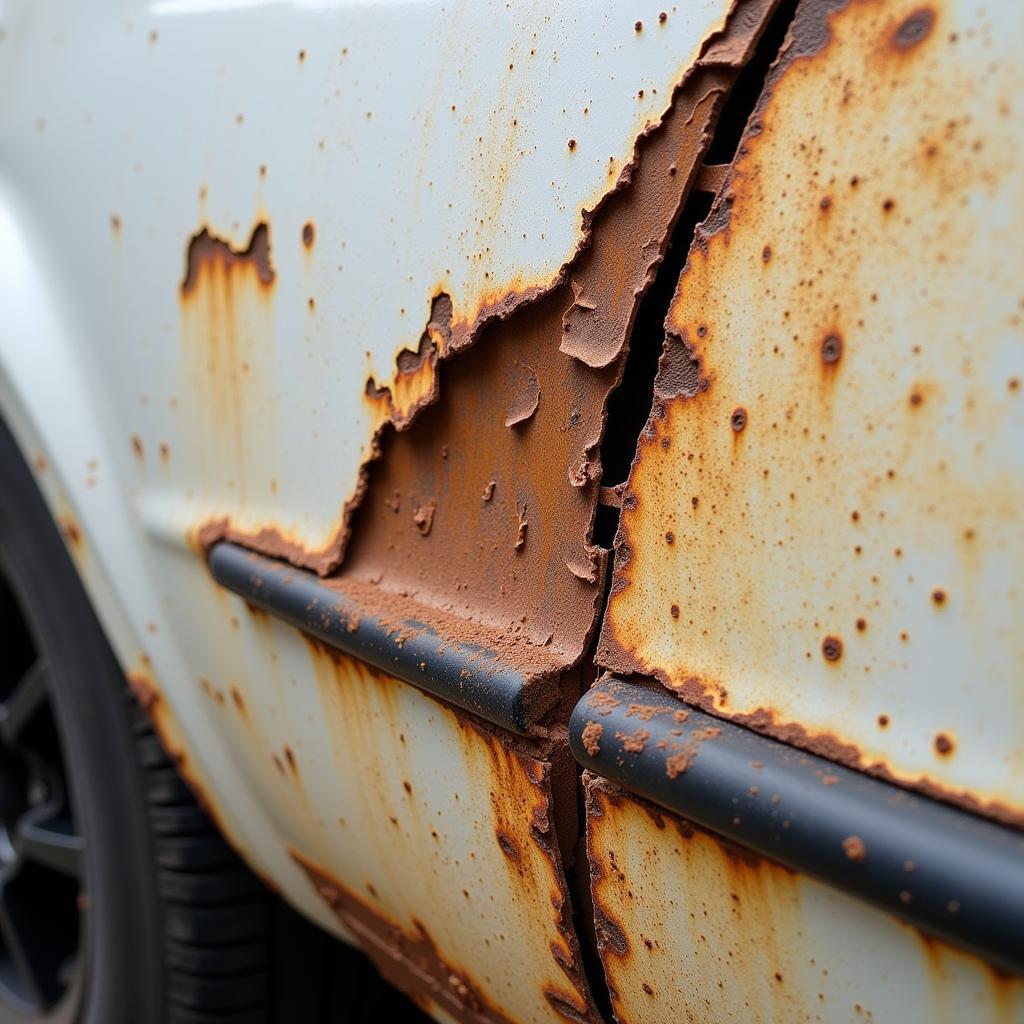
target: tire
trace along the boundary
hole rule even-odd
[[[7,428],[0,421],[0,611],[7,663],[0,676],[0,1023],[97,1024],[317,1024],[378,1018],[400,1021],[426,1020],[416,1009],[381,981],[367,960],[298,916],[263,886],[224,841],[177,772],[132,697],[33,478]],[[44,692],[24,713],[24,680],[41,678]],[[45,826],[42,856],[28,840],[37,820]]]

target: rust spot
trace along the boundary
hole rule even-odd
[[[131,438],[131,442],[134,453],[138,459],[142,459],[144,456],[144,447],[141,439],[138,434],[133,434]]]
[[[867,849],[866,845],[862,839],[854,834],[845,838],[842,842],[842,847],[845,854],[849,860],[856,863],[860,863],[865,860],[867,853]]]
[[[675,779],[681,774],[685,773],[697,758],[701,744],[718,736],[721,731],[716,727],[711,726],[700,729],[696,729],[689,734],[681,749],[669,755],[665,761],[666,775],[671,779]]]
[[[748,418],[746,409],[742,407],[737,407],[732,413],[730,419],[730,424],[734,432],[738,434],[742,432],[746,427]]]
[[[658,20],[660,24],[664,24],[667,20],[668,15],[666,11],[661,11],[658,16]]]
[[[888,715],[882,713],[878,715],[876,720],[879,728],[887,728],[889,724],[890,720]]]
[[[925,40],[932,30],[935,20],[935,15],[933,9],[926,7],[922,7],[915,11],[901,22],[896,28],[891,39],[892,45],[896,50],[905,51],[911,49]]]
[[[627,734],[620,731],[616,732],[615,738],[619,740],[624,752],[638,754],[643,752],[647,741],[650,737],[649,730],[639,728],[631,734]]]
[[[680,614],[680,609],[678,604],[674,603],[670,607],[670,613],[672,618],[679,618]]]
[[[824,338],[821,345],[821,354],[823,362],[827,365],[833,365],[839,362],[842,354],[843,344],[841,336],[835,333],[829,333]]]
[[[634,23],[634,29],[636,33],[640,33],[643,28],[643,22],[639,20]]]
[[[939,755],[945,757],[951,755],[954,749],[954,744],[951,738],[945,733],[940,733],[935,736],[934,743],[934,748]]]
[[[110,215],[110,222],[112,230],[116,234],[120,232],[122,225],[121,217],[118,214],[114,213]]]
[[[302,232],[302,244],[308,249],[312,247],[315,239],[315,228],[312,221],[308,221],[303,225]]]
[[[947,596],[944,590],[937,588],[932,591],[931,598],[933,603],[937,606],[943,606],[947,600]]]
[[[298,771],[295,756],[290,746],[286,745],[284,747],[284,755],[289,768],[291,769],[293,773],[298,774]]]
[[[842,657],[843,649],[842,639],[834,635],[827,635],[822,642],[822,653],[824,658],[830,662],[836,662]]]
[[[569,150],[571,151],[575,150],[577,144],[575,138],[569,138],[567,145]]]
[[[268,287],[274,283],[275,275],[270,260],[269,230],[267,224],[261,222],[255,226],[245,250],[233,249],[229,242],[215,236],[205,227],[191,239],[187,250],[185,275],[181,288],[182,295],[188,296],[194,291],[202,268],[211,265],[219,265],[229,272],[238,264],[247,264],[253,267],[261,286]]]
[[[504,855],[510,860],[518,863],[521,858],[521,854],[518,845],[512,837],[506,833],[500,830],[496,832],[497,842]]]
[[[600,722],[588,721],[581,733],[581,741],[587,754],[595,758],[600,753],[600,741],[603,735],[604,727]]]

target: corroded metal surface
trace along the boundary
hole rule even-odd
[[[571,920],[560,842],[571,842],[577,830],[572,770],[563,745],[513,743],[403,683],[328,650],[234,598],[224,598],[236,616],[230,643],[239,658],[205,666],[194,686],[211,714],[218,718],[232,759],[247,773],[273,810],[277,846],[257,849],[304,905],[312,900],[343,934],[355,936],[386,976],[417,997],[430,999],[459,1022],[594,1020]],[[567,792],[570,799],[555,804],[556,791]]]
[[[1024,8],[1010,3],[981,9],[969,2],[808,3],[799,10],[790,41],[743,141],[722,197],[698,235],[671,308],[652,415],[641,440],[623,506],[611,599],[598,656],[607,668],[651,674],[695,704],[822,753],[1019,823],[1024,809],[1023,689],[1024,553],[1018,515],[1024,500],[1024,292],[1024,178],[1019,141],[1024,136],[1023,77],[1017,51],[1024,34]]]
[[[885,914],[628,797],[610,785],[587,775],[587,838],[598,938],[617,1019],[624,1024],[648,1024],[655,1021],[759,1024],[763,1022],[877,1022],[972,1021],[999,1024],[1024,1019],[1024,980],[999,974],[979,960],[920,933]]]
[[[146,492],[149,529],[171,534],[213,519],[321,568],[338,559],[348,513],[383,419],[403,421],[434,388],[432,359],[417,363],[424,335],[440,350],[467,345],[479,324],[552,287],[588,236],[591,215],[621,180],[640,136],[667,112],[673,89],[728,18],[732,0],[696,0],[676,10],[626,11],[613,2],[535,8],[498,1],[449,3],[246,4],[173,0],[37,5],[17,0],[0,13],[0,146],[5,178],[54,252],[68,312],[89,344],[97,381],[118,431],[108,442],[134,485]],[[228,294],[201,280],[219,253],[190,243],[204,237],[240,255],[263,226],[274,280],[260,298],[248,283]],[[224,369],[223,333],[237,336],[237,362]],[[139,437],[145,461],[132,468],[130,437]],[[197,288],[180,292],[194,262]],[[54,67],[74,88],[55,89]],[[239,279],[251,273],[243,259],[231,271]],[[94,74],[97,53],[104,54],[105,75]],[[217,452],[207,432],[217,427]]]

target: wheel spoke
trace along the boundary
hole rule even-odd
[[[35,713],[46,700],[48,689],[48,681],[46,664],[43,658],[37,658],[24,673],[5,701],[0,704],[0,734],[8,744],[15,743]]]
[[[18,822],[13,843],[21,857],[75,878],[82,876],[83,845],[82,838],[75,830],[70,818],[64,814],[35,819],[30,812]]]
[[[37,935],[30,925],[26,930],[23,910],[17,895],[12,891],[8,880],[0,884],[0,932],[15,971],[24,988],[19,995],[39,1010],[45,1010],[50,1003],[44,982],[35,968],[38,963]]]

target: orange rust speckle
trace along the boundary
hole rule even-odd
[[[867,621],[863,618],[857,618],[855,625],[858,632],[864,632],[867,627]]]
[[[300,49],[298,53],[298,59],[300,63],[305,61],[307,54],[305,49]]]
[[[937,606],[941,606],[946,603],[947,597],[945,591],[940,588],[936,588],[932,593],[931,597],[933,602]]]
[[[658,20],[660,24],[664,24],[667,20],[667,12],[663,11],[658,14]]]
[[[140,437],[136,434],[132,434],[131,441],[132,447],[136,456],[141,460],[144,456],[144,451],[143,444]]]
[[[842,843],[842,847],[848,859],[853,862],[858,863],[865,861],[867,853],[867,849],[866,845],[862,839],[854,834],[845,838]]]
[[[120,231],[122,224],[121,218],[118,214],[114,213],[110,215],[110,222],[112,230],[116,233]]]
[[[169,461],[169,445],[165,442],[160,442],[159,447],[159,452],[161,460],[165,462]]]
[[[572,151],[575,149],[577,144],[575,138],[569,138],[567,145],[569,150]]]
[[[877,716],[877,723],[880,728],[887,728],[889,724],[890,720],[888,715],[882,713]]]
[[[679,604],[673,603],[670,608],[670,613],[673,618],[679,618],[680,612]]]
[[[951,755],[954,749],[954,744],[951,738],[945,733],[938,733],[934,740],[934,748],[939,755],[944,757]]]
[[[307,248],[312,247],[315,239],[315,228],[312,221],[308,221],[303,225],[302,232],[302,239],[303,245]]]
[[[634,27],[635,32],[640,33],[643,29],[643,22],[639,20],[635,22]]]
[[[737,407],[732,413],[730,419],[730,423],[733,431],[738,434],[744,430],[747,424],[748,415],[746,409],[742,407]]]

